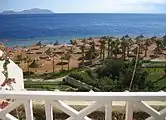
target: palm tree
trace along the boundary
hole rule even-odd
[[[55,55],[51,49],[52,48],[48,48],[45,52],[45,54],[50,56],[50,58],[51,56],[53,61],[52,62],[52,71],[54,74],[55,70]]]
[[[120,39],[122,40],[121,44],[122,52],[122,59],[125,60],[126,56],[126,49],[128,46],[128,42],[125,36],[124,36]],[[128,37],[128,36],[127,35],[127,37]]]
[[[22,63],[23,58],[23,54],[22,53],[16,56],[16,61],[21,61]]]
[[[129,57],[130,49],[130,48],[132,44],[130,41],[132,40],[130,38],[127,42],[127,57]]]
[[[85,55],[84,57],[85,51],[85,45],[84,43],[81,47],[82,55],[82,67],[85,67]]]
[[[115,53],[115,59],[117,59],[117,57],[119,49],[119,46],[120,42],[118,37],[115,42],[114,55]]]
[[[60,59],[61,61],[61,69],[63,72],[63,67],[64,61],[63,63],[64,59],[64,54],[62,54]]]
[[[53,70],[53,74],[55,71],[55,58],[54,60],[55,55],[53,53],[53,61],[52,62],[53,66],[52,64],[53,68],[52,67]]]
[[[131,40],[133,39],[128,36],[130,35],[126,35],[125,38],[126,38],[127,50],[127,57],[129,57],[130,49],[131,46],[133,41]]]
[[[110,50],[112,39],[110,36],[108,39],[108,58],[110,58],[110,51],[112,55],[112,50],[111,52]],[[112,56],[111,55],[111,57],[112,57]]]
[[[147,57],[147,53],[150,40],[151,39],[147,39],[145,42],[145,55],[143,56]]]
[[[71,55],[73,52],[73,47],[71,47],[71,49],[67,51],[64,55],[64,59],[67,60],[68,68],[68,72],[70,69],[70,63]]]
[[[25,61],[27,64],[27,71],[29,74],[30,69],[29,71],[30,66],[29,68],[29,63],[32,62],[32,58],[31,60],[30,56],[27,56],[25,60]]]
[[[111,44],[111,52],[110,57],[113,58],[113,50],[115,47],[115,43],[116,45],[115,41],[112,41]]]
[[[84,38],[82,41],[83,44],[86,44],[87,42],[88,41]]]
[[[102,43],[100,39],[99,43],[100,41],[100,60],[102,58],[103,48],[102,47]]]
[[[106,41],[104,39],[102,45],[103,43],[103,61],[105,58],[105,47]]]
[[[124,41],[123,40],[121,44],[122,52],[122,59],[125,60],[126,54],[126,42]]]
[[[90,52],[90,64],[92,64],[93,54],[93,43],[90,43],[91,46],[90,47],[89,54]]]
[[[68,61],[68,72],[70,69],[70,65],[71,53],[69,52],[67,52],[65,56]]]
[[[89,61],[90,59],[90,64],[92,64],[92,61],[95,56],[96,58],[96,54],[95,50],[96,52],[95,47],[95,41],[94,40],[89,43],[90,47],[88,52],[87,52],[85,56],[88,57]]]
[[[104,61],[105,57],[105,45],[106,43],[104,39],[101,39],[100,42],[101,46],[100,44],[100,59],[101,57]]]
[[[166,35],[165,35],[162,37],[164,46],[166,46]]]
[[[70,69],[70,61],[71,55],[69,53],[68,60],[68,72]]]
[[[157,54],[160,54],[161,52],[161,48],[163,47],[162,42],[161,40],[156,40],[156,44],[157,46],[156,50]]]
[[[136,37],[136,42],[138,46],[139,50],[138,52],[140,57],[141,49],[142,41],[143,41],[145,37],[142,35]]]

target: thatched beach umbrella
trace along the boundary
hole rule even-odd
[[[138,36],[137,35],[136,39],[141,39],[145,38],[142,34]]]
[[[152,41],[156,41],[157,37],[155,36],[154,36],[150,38]]]
[[[33,61],[29,66],[31,68],[35,68],[35,72],[38,70],[36,69],[40,67],[40,64],[36,59],[34,60]]]
[[[59,45],[59,42],[57,41],[53,44],[54,46]]]
[[[36,42],[36,46],[40,46],[41,47],[42,46],[42,42],[40,40],[37,44]]]
[[[59,54],[57,55],[63,54],[65,54],[63,53],[67,50],[63,48],[64,49],[55,49],[53,52],[53,54]]]
[[[76,40],[70,40],[70,44],[74,46],[77,46],[77,44]]]
[[[140,44],[140,43],[146,38],[142,35],[140,35],[136,37],[136,42],[139,46]]]
[[[128,34],[123,37],[127,38],[130,38],[130,36]]]
[[[45,52],[46,55],[51,55],[52,53],[52,49],[50,48],[48,48]]]
[[[61,70],[63,70],[63,66],[69,63],[63,60],[66,60],[66,58],[65,54],[62,54],[60,60],[61,60],[60,63],[56,64],[59,65],[61,65]]]

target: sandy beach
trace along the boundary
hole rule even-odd
[[[84,46],[84,54],[90,50],[92,43],[94,44],[95,48],[95,50],[98,54],[98,59],[100,54],[101,44],[100,38],[91,38],[93,39],[72,40],[72,44],[61,44],[63,45],[55,44],[51,44],[43,45],[42,42],[35,43],[37,44],[24,47],[17,47],[12,49],[9,53],[9,57],[14,61],[22,68],[24,72],[29,71],[40,73],[53,72],[53,70],[54,69],[55,72],[62,70],[62,66],[64,70],[68,70],[68,61],[69,63],[69,69],[75,68],[79,67],[79,63],[83,62],[80,58],[82,57],[82,46]],[[149,60],[157,58],[160,59],[165,59],[166,49],[159,49],[159,51],[155,50],[157,49],[157,45],[156,43],[157,39],[161,39],[162,38],[148,39],[147,54],[145,57],[145,50],[147,42],[146,41],[147,38],[145,38],[138,43],[133,37],[128,43],[131,45],[129,45],[130,49],[128,51],[126,48],[126,54],[129,53],[129,55],[126,55],[126,59],[130,59],[134,56],[136,52],[135,51],[139,43],[140,47],[140,57],[145,60]],[[117,55],[117,59],[123,58],[122,57],[122,40],[119,40],[119,44],[118,46],[119,52]],[[105,58],[107,58],[108,54],[108,42],[109,41],[105,40]],[[28,68],[27,66],[31,64],[35,60],[36,67],[32,67]],[[117,38],[113,38],[112,41],[117,41]],[[3,45],[1,44],[0,48],[2,49]],[[85,59],[85,62],[90,61]],[[70,56],[67,59],[66,56]],[[53,68],[53,64],[54,64],[54,68]],[[61,64],[62,62],[63,66]]]

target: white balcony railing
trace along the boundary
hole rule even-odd
[[[62,92],[40,91],[0,91],[0,99],[14,99],[14,102],[9,105],[0,111],[0,119],[5,120],[19,120],[8,113],[20,105],[23,104],[25,108],[26,118],[26,120],[33,120],[33,112],[32,107],[33,109],[32,101],[39,100],[43,100],[45,105],[45,108],[46,120],[53,120],[53,113],[52,108],[53,106],[59,109],[70,116],[67,120],[90,120],[92,119],[86,116],[93,112],[102,107],[105,107],[105,120],[112,120],[112,101],[126,101],[126,115],[125,119],[128,120],[132,120],[133,118],[133,111],[137,108],[149,114],[151,117],[147,118],[147,120],[165,120],[166,114],[166,109],[159,111],[156,110],[146,103],[145,101],[166,101],[166,93],[164,92]],[[93,101],[89,105],[80,111],[78,111],[68,105],[65,101]],[[77,102],[75,102],[75,105],[77,105]]]

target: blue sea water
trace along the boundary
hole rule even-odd
[[[166,14],[46,14],[42,15],[0,15],[0,40],[8,39],[8,45],[12,46],[17,45],[26,45],[35,43],[40,40],[46,43],[54,42],[57,40],[61,43],[67,42],[74,38],[82,38],[92,36],[101,36],[105,35],[116,36],[122,36],[128,34],[131,36],[137,36],[143,34],[146,36],[162,36],[166,34]]]

